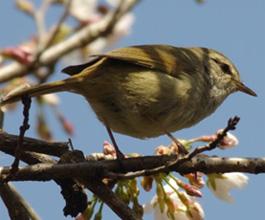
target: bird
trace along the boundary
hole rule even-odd
[[[220,52],[210,48],[194,47],[187,48],[161,44],[154,45],[137,45],[117,49],[101,54],[92,55],[89,61],[83,64],[65,67],[62,71],[71,77],[61,80],[37,85],[7,94],[1,98],[0,106],[20,100],[24,96],[34,97],[50,93],[66,91],[76,93],[85,97],[99,119],[106,127],[117,153],[118,158],[123,156],[115,141],[112,131],[137,138],[143,139],[166,135],[172,138],[171,133],[186,128],[191,127],[213,113],[230,94],[239,91],[252,96],[258,95],[241,81],[239,72],[231,60]],[[187,153],[181,146],[180,151]]]

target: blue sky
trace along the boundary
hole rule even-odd
[[[224,151],[218,150],[208,153],[211,155],[265,157],[265,147],[263,138],[265,134],[265,87],[265,1],[261,0],[252,1],[228,0],[219,1],[213,0],[199,6],[191,0],[181,1],[155,1],[147,0],[142,2],[134,9],[136,20],[131,34],[116,45],[118,47],[137,44],[152,44],[156,43],[171,44],[177,46],[200,46],[213,48],[222,52],[231,59],[240,71],[242,80],[258,94],[257,98],[238,93],[231,95],[215,113],[194,127],[176,132],[175,136],[182,138],[191,138],[206,134],[210,134],[220,128],[225,126],[228,118],[235,115],[241,116],[241,120],[235,133],[239,139],[240,143],[238,147],[231,150]],[[238,219],[265,219],[264,207],[265,201],[265,193],[264,189],[265,175],[248,175],[250,179],[248,187],[241,191],[234,191],[235,203],[231,205],[218,200],[207,189],[203,190],[204,196],[200,201],[204,208],[207,220]],[[65,114],[75,125],[76,133],[72,139],[75,146],[82,150],[87,154],[97,151],[101,151],[103,141],[109,139],[103,126],[99,123],[83,98],[68,93],[64,93],[59,95],[63,101],[61,108]],[[15,183],[17,188],[33,206],[43,219],[63,219],[62,210],[64,203],[59,194],[59,188],[52,183],[41,183],[28,182],[24,183]],[[0,1],[0,27],[2,28],[0,38],[0,47],[19,43],[34,33],[35,29],[30,19],[23,15],[15,12],[13,6],[13,1]],[[161,137],[144,141],[121,135],[115,134],[116,138],[123,152],[139,152],[145,154],[152,154],[155,147],[161,144],[167,145],[169,141],[167,137]],[[21,112],[9,114],[6,118],[5,127],[8,132],[17,133],[18,127],[22,120]],[[9,217],[0,201],[0,218],[5,220]],[[54,130],[60,130],[59,125],[54,122],[51,112],[47,111],[50,117],[50,123]],[[8,157],[0,152],[1,165],[8,165]],[[68,140],[61,131],[56,131],[56,140]],[[108,209],[104,219],[118,219]],[[149,193],[142,196],[142,201],[146,201],[153,196]],[[33,127],[26,135],[35,136]],[[32,108],[32,120],[35,113]],[[148,215],[145,219],[152,219]]]

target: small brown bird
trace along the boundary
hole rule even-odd
[[[72,76],[64,80],[38,85],[19,91],[11,93],[2,98],[1,105],[17,101],[24,95],[35,96],[62,91],[67,91],[77,93],[85,97],[101,122],[105,125],[116,148],[118,155],[119,152],[111,131],[113,131],[138,138],[148,138],[170,133],[184,128],[191,127],[215,111],[228,95],[236,91],[240,91],[256,97],[256,93],[244,85],[240,80],[239,72],[229,59],[222,54],[212,49],[202,48],[183,48],[166,45],[143,45],[117,49],[104,54],[93,56],[94,59],[87,63],[80,65],[67,67],[62,71]]]

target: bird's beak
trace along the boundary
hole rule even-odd
[[[245,93],[252,96],[257,96],[257,94],[251,89],[245,85],[241,82],[239,81],[235,81],[237,89],[237,90]]]

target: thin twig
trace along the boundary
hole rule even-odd
[[[20,127],[19,140],[18,138],[17,146],[15,152],[15,159],[12,165],[12,170],[15,171],[18,169],[19,163],[20,154],[22,149],[24,137],[26,130],[28,130],[30,126],[28,122],[29,122],[29,112],[31,104],[31,100],[29,96],[26,96],[22,97],[22,102],[24,106],[23,113],[24,118],[23,123]]]
[[[48,9],[51,3],[51,0],[43,0],[42,3],[39,8],[35,11],[34,11],[33,15],[35,19],[37,29],[38,37],[38,44],[41,48],[45,40],[46,31],[46,27],[45,20],[44,20],[46,12]]]
[[[227,134],[227,132],[231,130],[235,130],[240,118],[237,116],[234,117],[229,119],[227,123],[227,125],[222,131],[222,132],[217,134],[217,138],[215,140],[211,142],[207,145],[195,148],[195,149],[185,156],[179,160],[178,160],[174,166],[176,167],[183,163],[183,162],[191,160],[191,159],[197,155],[206,151],[210,151],[216,148],[224,138]]]
[[[63,13],[59,19],[57,23],[52,31],[52,32],[48,37],[47,41],[42,44],[37,53],[36,57],[37,61],[38,59],[45,50],[50,47],[54,39],[60,30],[61,27],[63,23],[67,18],[69,14],[69,10],[71,6],[72,0],[68,0],[65,5],[65,9],[64,9]]]
[[[39,33],[39,42],[38,47],[34,55],[34,59],[33,60],[29,65],[30,67],[34,68],[34,66],[38,66],[38,63],[41,56],[52,44],[60,29],[63,23],[68,16],[69,14],[69,9],[71,5],[72,0],[68,0],[65,5],[65,7],[63,13],[59,19],[53,30],[49,34],[45,32],[45,34],[43,29],[42,32],[43,33]],[[44,15],[52,1],[48,0],[43,2],[43,4],[40,8],[35,14],[36,14],[35,18],[37,25],[37,26],[44,25]],[[46,65],[47,68],[45,70],[48,72],[45,74],[41,73],[39,78],[41,84],[45,79],[46,79],[53,73],[54,65],[55,64]],[[38,71],[36,71],[36,76],[38,76]],[[40,34],[44,35],[45,36],[41,36]],[[37,24],[40,23],[39,25]]]

